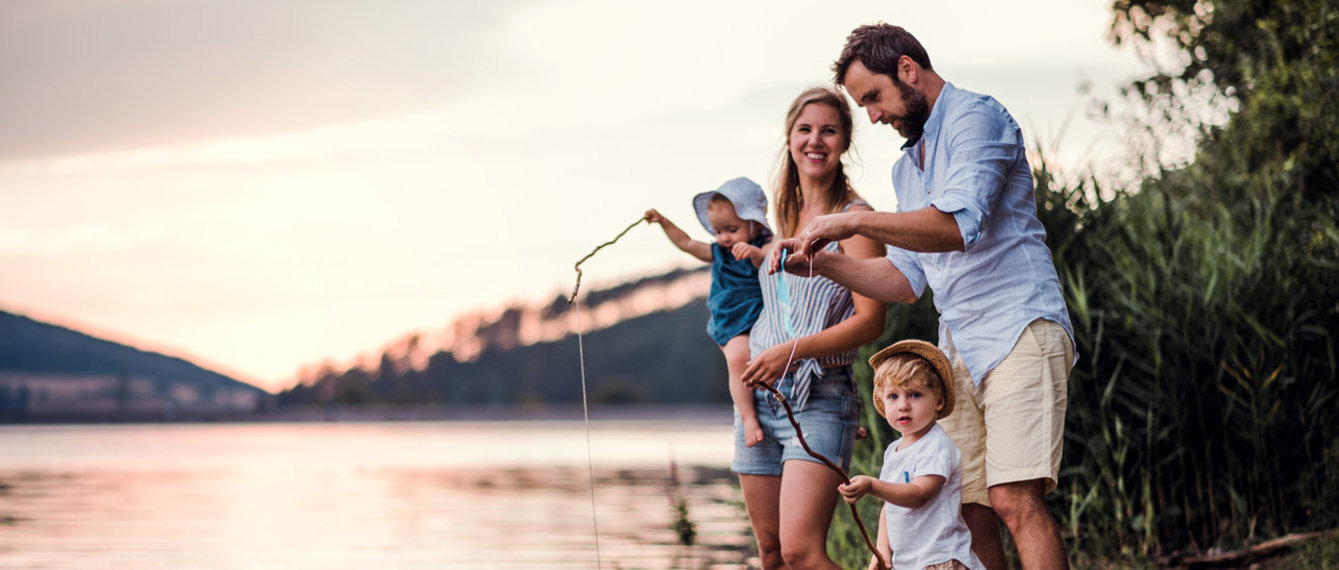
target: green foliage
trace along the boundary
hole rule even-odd
[[[1056,504],[1078,549],[1113,557],[1135,557],[1180,550],[1238,546],[1277,534],[1337,524],[1339,516],[1313,497],[1333,497],[1335,426],[1339,408],[1335,331],[1339,330],[1339,235],[1334,222],[1338,210],[1339,116],[1333,109],[1338,88],[1339,7],[1324,1],[1236,2],[1122,0],[1115,3],[1115,40],[1146,46],[1164,32],[1188,63],[1181,71],[1159,73],[1133,84],[1133,90],[1164,120],[1149,130],[1190,124],[1201,136],[1194,162],[1180,169],[1155,171],[1137,190],[1105,203],[1079,203],[1072,220],[1052,219],[1047,225],[1051,235],[1078,233],[1076,255],[1056,255],[1083,360],[1071,376],[1066,466]],[[1038,175],[1038,204],[1101,194],[1095,184],[1068,188]],[[1220,126],[1196,121],[1204,93],[1230,111]]]
[[[1217,2],[1201,0],[1117,0],[1114,4],[1113,40],[1155,52],[1156,40],[1167,39],[1186,65],[1178,70],[1163,71],[1133,83],[1130,91],[1168,121],[1156,126],[1156,132],[1189,124],[1203,139],[1196,162],[1205,165],[1204,172],[1219,176],[1261,188],[1260,180],[1283,173],[1293,180],[1295,197],[1309,202],[1332,194],[1339,177],[1339,115],[1332,110],[1339,101],[1339,6],[1328,0],[1247,1]],[[1229,111],[1229,119],[1221,126],[1201,119],[1204,105]],[[1334,218],[1333,202],[1326,214]]]
[[[1204,185],[1196,167],[1147,181],[1139,193],[1125,195],[1079,217],[1086,250],[1060,266],[1082,360],[1071,376],[1065,466],[1056,503],[1075,548],[1112,557],[1139,557],[1176,550],[1237,546],[1277,534],[1337,522],[1332,509],[1307,508],[1305,498],[1326,491],[1314,472],[1335,434],[1339,396],[1335,362],[1335,269],[1295,245],[1300,216],[1293,216],[1292,203],[1281,190],[1259,188],[1260,199],[1227,200]],[[1038,187],[1039,200],[1049,193],[1064,195],[1096,189]],[[1333,222],[1318,235],[1319,249],[1333,248]]]
[[[1322,568],[1334,568],[1339,567],[1339,535],[1331,534],[1330,535],[1304,544],[1296,549],[1294,553],[1282,563],[1268,566],[1268,568],[1279,570],[1300,570]]]

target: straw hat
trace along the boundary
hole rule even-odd
[[[869,359],[870,366],[877,372],[879,365],[892,356],[906,353],[918,356],[928,361],[932,368],[942,380],[944,405],[937,415],[937,420],[948,416],[953,411],[955,404],[955,385],[951,366],[943,351],[931,343],[921,340],[910,339],[897,342],[879,351]],[[873,399],[876,410],[881,416],[886,417],[882,398],[875,395]]]
[[[700,222],[710,234],[716,233],[708,218],[708,203],[713,195],[720,194],[729,200],[734,206],[737,216],[742,220],[756,222],[762,226],[762,235],[773,235],[766,218],[767,202],[765,193],[759,185],[746,177],[739,177],[727,181],[715,190],[703,192],[694,196],[693,205]]]

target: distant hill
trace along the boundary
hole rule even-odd
[[[140,419],[254,411],[265,401],[267,394],[260,389],[222,374],[202,368],[184,359],[142,350],[8,312],[0,311],[0,420],[47,419]]]

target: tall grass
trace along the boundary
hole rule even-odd
[[[1095,182],[1055,186],[1043,160],[1037,176],[1039,205],[1066,203],[1070,212],[1043,216],[1051,236],[1071,240],[1058,248],[1057,260],[1082,360],[1071,376],[1064,473],[1054,502],[1075,550],[1106,557],[1146,557],[1171,551],[1236,546],[1283,533],[1335,524],[1333,477],[1339,383],[1336,379],[1336,274],[1332,255],[1336,248],[1333,220],[1312,234],[1299,236],[1286,187],[1274,187],[1229,201],[1230,191],[1206,192],[1191,170],[1147,181],[1138,193],[1121,193],[1105,203]]]

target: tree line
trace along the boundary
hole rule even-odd
[[[593,405],[729,403],[724,362],[705,330],[707,312],[704,301],[676,309],[629,319],[608,328],[586,333],[579,351],[577,336],[508,349],[489,343],[478,357],[462,363],[451,352],[439,351],[431,355],[421,370],[407,365],[384,353],[376,370],[355,366],[345,370],[325,369],[311,382],[296,386],[278,395],[280,405],[420,405],[454,407],[568,406],[582,403],[582,352],[588,399]]]

